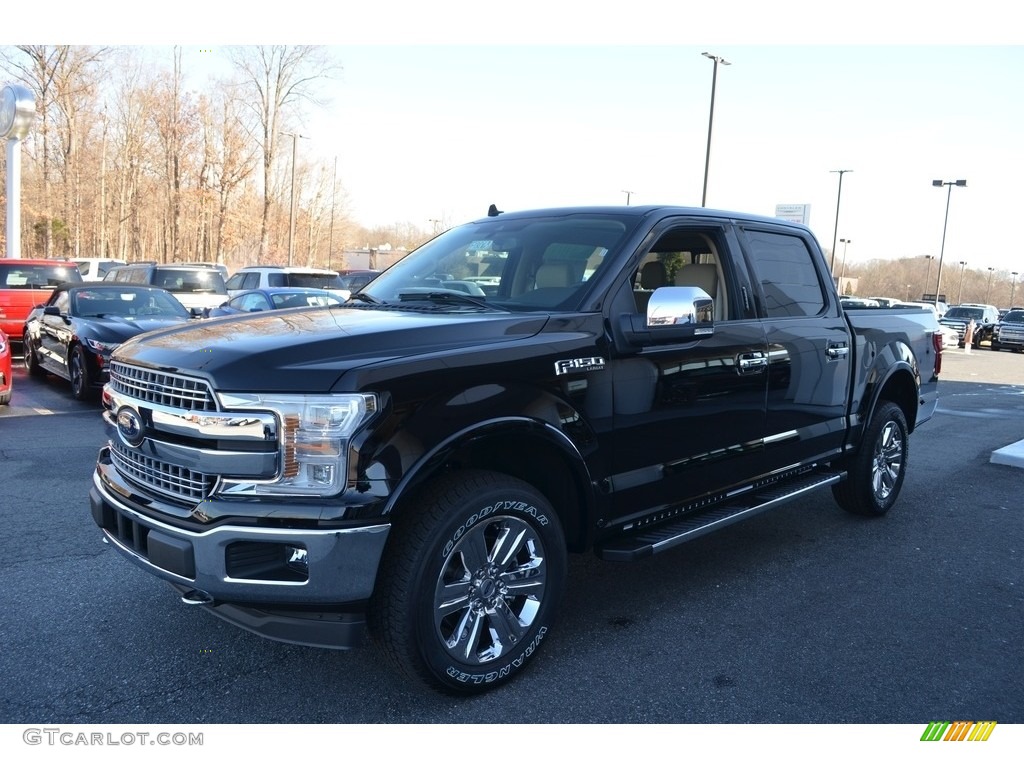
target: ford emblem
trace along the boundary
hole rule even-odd
[[[145,437],[145,432],[142,419],[138,412],[131,407],[125,406],[118,411],[116,420],[118,433],[123,442],[128,445],[135,447],[139,447],[142,443]]]

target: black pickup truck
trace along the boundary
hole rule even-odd
[[[90,495],[92,513],[106,540],[130,561],[175,586],[182,599],[267,638],[344,649],[373,636],[401,671],[444,691],[466,693],[488,690],[516,676],[536,654],[551,628],[566,579],[568,553],[587,552],[615,562],[645,558],[830,485],[840,508],[875,517],[891,509],[905,480],[910,432],[934,413],[942,347],[929,311],[844,312],[818,245],[808,228],[776,219],[706,209],[637,206],[557,209],[494,215],[451,229],[411,253],[339,307],[277,311],[215,319],[136,337],[116,350],[103,396],[109,440],[100,452]]]

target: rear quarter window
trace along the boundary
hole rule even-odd
[[[812,254],[803,238],[798,236],[775,232],[746,230],[745,234],[751,257],[751,267],[759,284],[766,316],[775,318],[816,316],[825,308],[825,295]]]

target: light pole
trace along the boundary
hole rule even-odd
[[[938,187],[946,186],[948,188],[942,240],[940,251],[937,280],[935,294],[935,300],[936,306],[939,299],[939,290],[941,283],[941,276],[948,219],[949,206],[952,186],[966,187],[968,182],[964,179],[960,179],[953,181],[944,181],[940,179],[932,180],[933,186]]]
[[[927,289],[929,285],[930,270],[931,262],[935,257],[931,255],[925,255],[924,257],[927,261],[926,278],[924,284],[924,289],[922,292],[922,300],[925,300],[924,297],[927,293]]]
[[[704,177],[701,206],[706,207],[706,197],[710,157],[713,120],[717,77],[717,72],[719,64],[726,65],[732,64],[723,58],[703,51],[702,55],[712,60],[714,64],[713,71],[709,121]]]
[[[957,303],[960,304],[962,303],[962,291],[964,275],[964,271],[967,261],[958,261],[961,266],[961,273],[959,287]]]
[[[1012,279],[1011,284],[1011,288],[1010,301],[1009,303],[1012,308],[1013,304],[1015,289],[1015,283],[1016,277],[1019,273],[1015,271],[1011,273]]]
[[[829,171],[839,174],[839,180],[834,231],[830,269],[834,276],[834,267],[836,243],[836,238],[838,230],[839,212],[841,197],[841,192],[843,175],[853,171],[848,169]]]
[[[292,137],[291,187],[291,193],[289,227],[288,254],[288,266],[292,266],[294,250],[295,210],[296,193],[295,184],[296,159],[297,149],[297,138],[310,138],[296,133],[281,132],[281,135]]]
[[[629,206],[630,204],[630,200],[632,192],[633,191],[627,190],[621,190],[626,196],[626,205]]]
[[[849,239],[844,239],[842,238],[838,241],[843,244],[843,250],[844,252],[842,264],[842,270],[840,280],[840,285],[845,277],[846,265],[846,253],[848,245],[853,241]]]
[[[905,300],[908,301],[910,300],[910,296],[911,284],[907,284],[906,287],[906,293]]]
[[[332,196],[330,222],[328,256],[328,269],[332,269],[333,245],[334,226],[335,214],[335,199],[337,184],[336,178],[337,176],[337,156],[334,157],[334,169],[332,189]]]
[[[986,304],[988,304],[990,299],[991,288],[994,271],[994,267],[988,267],[989,275],[988,285],[986,295]]]

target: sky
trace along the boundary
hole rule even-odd
[[[303,0],[284,5],[259,1],[219,6],[187,0],[143,34],[107,21],[138,17],[137,5],[115,0],[101,21],[72,3],[47,32],[48,42],[182,45],[186,73],[222,72],[228,44],[297,42],[329,45],[342,73],[327,84],[325,105],[308,110],[298,127],[301,160],[336,169],[347,214],[365,227],[406,221],[423,228],[454,225],[484,215],[490,202],[505,210],[584,204],[702,204],[714,65],[705,51],[729,61],[717,69],[706,206],[774,216],[776,205],[809,205],[809,224],[826,250],[837,240],[837,257],[856,261],[942,254],[947,266],[965,260],[970,268],[1024,271],[1021,242],[1011,228],[1024,206],[1024,33],[1006,4],[862,0],[859,4],[718,2],[714,6],[635,0],[627,5],[573,0],[494,5],[460,0],[419,3],[380,0],[367,8],[322,5]],[[967,179],[967,187],[933,187],[935,180]],[[25,11],[28,28],[39,19]]]

